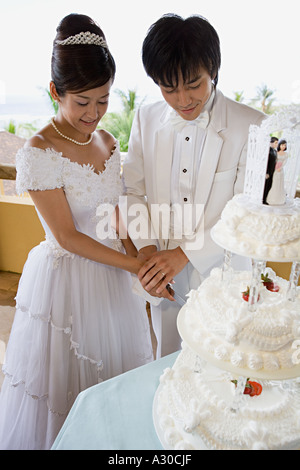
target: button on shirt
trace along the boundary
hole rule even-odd
[[[197,174],[199,170],[203,146],[206,134],[206,129],[199,128],[192,122],[187,121],[187,125],[179,132],[175,132],[174,139],[174,146],[171,176],[171,203],[182,203],[186,202],[190,203],[194,203],[194,193]]]
[[[174,137],[173,156],[171,174],[171,203],[173,207],[175,204],[183,209],[183,204],[193,204],[196,186],[197,178],[200,166],[203,148],[205,141],[207,130],[198,126],[196,121],[185,121],[184,127],[179,130],[174,132]],[[214,91],[204,109],[210,112],[214,97]],[[190,234],[190,227],[183,228],[183,233]],[[171,239],[174,227],[171,221]]]

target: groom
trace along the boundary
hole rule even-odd
[[[184,298],[191,288],[196,289],[213,267],[222,264],[223,250],[214,243],[209,232],[218,220],[226,203],[236,192],[242,192],[246,159],[249,124],[259,125],[265,116],[256,110],[226,98],[217,87],[219,70],[221,61],[219,39],[217,33],[207,20],[199,16],[193,16],[186,19],[168,13],[151,26],[144,41],[142,54],[145,71],[160,88],[164,100],[140,108],[136,113],[132,129],[127,159],[124,163],[124,180],[127,194],[128,214],[140,207],[140,224],[145,230],[140,234],[129,232],[139,252],[139,256],[145,263],[139,273],[139,279],[148,293],[164,298],[160,304],[151,308],[153,326],[158,341],[157,358],[180,349],[180,337],[177,331],[176,319],[180,306],[165,286],[171,282],[175,292]],[[163,217],[161,223],[158,213],[161,209]]]

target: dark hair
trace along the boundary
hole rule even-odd
[[[278,138],[274,136],[272,136],[270,142],[273,143],[278,141]]]
[[[287,151],[287,141],[285,139],[281,139],[278,143],[277,147],[277,151],[280,151],[280,147],[283,143],[284,144],[286,145],[286,149]]]
[[[105,38],[104,34],[100,27],[88,16],[74,13],[64,17],[56,29],[57,33],[53,44],[53,48],[51,66],[51,75],[57,91],[58,95],[62,96],[67,92],[80,92],[95,88],[102,86],[111,79],[114,80],[115,73],[116,69],[114,60],[108,49],[101,46],[86,44],[63,45],[57,44],[57,40],[63,40],[78,33],[89,31]]]
[[[191,16],[186,19],[174,14],[168,14],[163,16],[149,28],[147,35],[143,43],[142,54],[142,59],[146,73],[157,83],[173,87],[177,87],[181,75],[185,83],[186,82],[196,77],[200,67],[206,68],[216,86],[218,81],[218,73],[221,63],[221,59],[220,44],[218,34],[206,19],[200,16]]]

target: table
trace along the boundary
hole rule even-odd
[[[179,352],[177,352],[163,358],[113,378],[102,383],[89,388],[79,394],[64,424],[53,445],[52,450],[163,450],[153,425],[152,412],[153,399],[159,383],[159,378],[165,368],[172,366]]]

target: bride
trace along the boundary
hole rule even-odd
[[[51,95],[58,102],[59,110],[54,120],[30,140],[16,157],[18,193],[30,192],[46,234],[46,240],[30,252],[22,274],[16,299],[16,313],[8,346],[4,368],[5,377],[0,396],[0,449],[50,449],[77,395],[86,388],[153,360],[149,324],[144,300],[132,293],[132,274],[137,274],[142,264],[130,239],[121,240],[127,253],[115,246],[117,241],[111,237],[100,239],[97,229],[99,223],[98,208],[104,205],[116,206],[122,193],[119,146],[112,135],[103,130],[96,130],[98,123],[107,110],[110,90],[115,75],[115,63],[108,49],[102,30],[88,16],[71,14],[63,19],[57,29],[57,35],[53,45]]]

